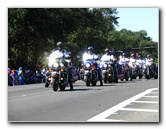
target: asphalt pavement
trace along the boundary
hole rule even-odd
[[[20,86],[16,86],[8,87],[8,121],[11,122],[159,122],[159,84],[158,80],[152,79],[149,80],[145,79],[138,79],[131,81],[119,81],[119,83],[113,83],[105,84],[102,86],[96,85],[98,86],[89,87],[85,86],[85,82],[80,80],[74,83],[74,89],[72,92],[68,86],[65,91],[60,91],[54,92],[51,86],[45,89],[44,83],[38,84]]]

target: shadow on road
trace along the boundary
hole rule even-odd
[[[102,89],[90,88],[83,88],[81,89],[73,89],[72,92],[77,91],[83,91],[96,90],[100,90]],[[65,89],[64,91],[60,91],[58,92],[63,92],[70,91],[71,93],[71,90],[69,89]]]

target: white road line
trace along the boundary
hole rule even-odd
[[[102,119],[104,120],[100,120],[100,122],[122,122],[126,120],[122,120],[110,119]]]
[[[158,92],[151,92],[151,94],[158,94]]]
[[[131,111],[135,111],[148,112],[158,112],[158,110],[152,109],[144,109],[132,108],[123,108],[119,110]]]
[[[154,98],[158,98],[158,96],[141,96],[143,97],[147,97]]]
[[[120,109],[121,109],[132,102],[136,100],[149,93],[153,91],[153,90],[157,90],[159,88],[152,88],[154,89],[149,89],[137,95],[122,102],[118,104],[113,107],[112,107],[105,111],[93,117],[88,120],[89,121],[93,122],[94,121],[104,121],[105,119],[106,118]]]
[[[134,101],[131,103],[159,103],[156,101]]]

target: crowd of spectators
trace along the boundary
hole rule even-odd
[[[44,83],[45,81],[45,77],[47,70],[47,68],[40,69],[40,68],[29,69],[25,69],[21,67],[18,68],[20,69],[15,70],[17,69],[8,68],[8,86],[15,86],[20,85],[31,84]]]

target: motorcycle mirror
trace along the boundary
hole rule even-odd
[[[102,55],[98,55],[98,56],[99,61],[102,57]]]
[[[45,52],[44,55],[47,56],[48,54],[48,52]]]
[[[77,55],[77,58],[80,59],[82,57],[79,55]]]

